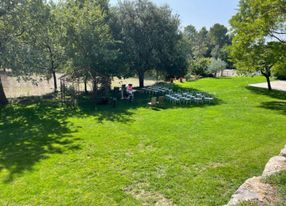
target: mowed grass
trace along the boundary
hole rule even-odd
[[[0,205],[131,205],[154,204],[158,199],[180,205],[222,205],[227,203],[233,192],[249,177],[260,175],[268,159],[279,152],[286,143],[286,93],[247,88],[247,84],[264,81],[263,77],[239,77],[241,78],[204,79],[179,85],[181,87],[194,89],[215,95],[218,100],[216,104],[201,106],[169,106],[153,109],[146,106],[147,99],[141,94],[134,103],[120,102],[115,109],[110,106],[95,107],[83,102],[78,110],[65,109],[53,101],[10,106],[0,109]]]

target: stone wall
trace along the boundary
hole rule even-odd
[[[38,96],[47,94],[53,92],[53,80],[47,80],[47,79],[34,76],[32,77],[35,81],[34,82],[30,81],[28,81],[20,80],[15,77],[8,76],[8,75],[4,73],[0,73],[0,78],[1,78],[5,93],[8,99],[9,98],[13,98],[27,96]],[[58,83],[59,85],[59,80]]]
[[[22,80],[20,81],[15,77],[8,76],[6,73],[0,71],[0,77],[2,81],[5,93],[8,99],[9,98],[14,98],[28,96],[39,96],[47,94],[52,93],[54,88],[53,81],[52,79],[48,80],[47,79],[36,76],[31,77],[35,80],[35,84],[31,81],[26,81]],[[112,85],[112,87],[121,87],[122,84],[127,84],[131,83],[135,87],[139,86],[138,82],[138,78],[133,78],[123,79],[113,78]],[[151,79],[146,79],[145,82],[145,86],[147,86],[152,85],[156,83],[156,81]],[[87,86],[88,86],[88,90],[91,90],[92,86],[91,82],[89,82]],[[84,85],[80,83],[80,90],[84,92]],[[59,78],[57,82],[58,84],[58,90],[60,87],[60,83]],[[61,77],[63,75],[61,74],[57,74],[57,78]]]
[[[245,181],[232,196],[227,206],[237,206],[244,202],[252,202],[259,206],[274,205],[277,200],[276,190],[269,184],[265,183],[265,179],[270,176],[274,175],[286,170],[286,144],[283,150],[282,148],[280,155],[271,158],[266,165],[264,170],[261,176],[251,178]]]

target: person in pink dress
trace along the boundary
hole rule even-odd
[[[134,98],[133,89],[133,85],[132,84],[128,84],[127,88],[127,92],[130,96],[130,97],[131,102]]]

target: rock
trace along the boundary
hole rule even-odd
[[[286,171],[286,157],[282,156],[276,156],[272,158],[271,158],[267,164],[266,165],[262,175],[264,177],[270,176],[278,173],[284,171]]]
[[[271,185],[264,182],[265,178],[276,174],[283,171],[286,171],[286,146],[281,151],[280,156],[276,156],[270,159],[266,165],[261,177],[254,177],[249,179],[242,185],[239,188],[232,196],[231,200],[229,202],[226,206],[236,206],[240,205],[245,202],[250,202],[255,204],[259,206],[274,205],[278,200],[276,190]]]
[[[244,184],[240,186],[238,190],[236,191],[227,205],[228,206],[237,206],[241,204],[242,202],[246,202],[250,201],[255,203],[259,205],[260,206],[262,206],[271,205],[269,204],[275,202],[276,193],[274,188],[270,185],[265,183],[262,181],[262,177],[254,177],[249,179],[244,183]]]
[[[281,151],[280,156],[286,157],[286,144],[285,146]]]

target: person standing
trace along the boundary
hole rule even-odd
[[[128,84],[127,91],[127,92],[129,95],[129,100],[132,101],[133,101],[134,97],[133,90],[133,85],[132,84]]]

